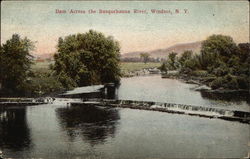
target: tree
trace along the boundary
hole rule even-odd
[[[2,89],[3,92],[8,93],[15,94],[19,94],[19,95],[24,92],[27,81],[28,76],[32,62],[32,56],[30,55],[30,51],[34,49],[34,47],[33,42],[32,42],[27,38],[26,37],[22,39],[18,34],[13,34],[11,39],[7,40],[5,44],[1,45],[0,52],[0,81]]]
[[[150,54],[148,53],[141,53],[140,56],[143,60],[144,63],[146,64],[149,60]]]
[[[230,58],[238,52],[238,49],[236,44],[230,36],[220,35],[211,35],[213,36],[209,36],[206,40],[202,42],[201,53],[202,65],[203,69],[207,69],[208,67],[212,67],[215,65],[216,65],[221,62],[227,63]]]
[[[176,70],[179,66],[179,65],[177,57],[177,53],[173,52],[171,52],[168,56],[167,62],[167,66],[168,70]]]
[[[86,33],[66,36],[65,38],[59,38],[58,42],[58,46],[57,54],[54,55],[55,61],[53,68],[58,76],[60,81],[66,88],[70,88],[78,86],[82,86],[96,84],[115,82],[115,83],[119,82],[121,76],[119,63],[120,51],[120,47],[118,42],[113,39],[113,37],[107,37],[102,33],[91,30]]]
[[[207,38],[202,44],[201,50],[201,54],[189,57],[188,53],[182,55],[179,60],[181,64],[181,73],[194,75],[195,73],[197,76],[197,72],[201,72],[205,72],[205,76],[210,76],[212,80],[207,84],[214,89],[222,88],[227,89],[249,89],[250,77],[250,43],[242,43],[237,45],[230,36],[220,35],[212,35]],[[203,74],[199,73],[199,77]]]
[[[186,52],[185,50],[179,59],[179,62],[181,66],[185,66],[184,65],[186,61],[191,59],[193,54],[193,52],[188,50]]]
[[[167,73],[168,71],[167,65],[166,62],[163,62],[161,66],[158,68],[160,69],[162,73]]]
[[[246,59],[250,57],[250,43],[240,43],[239,45],[238,43],[239,51],[239,55],[241,62],[245,62]]]

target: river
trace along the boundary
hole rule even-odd
[[[248,124],[226,121],[218,119],[210,119],[192,116],[149,111],[120,108],[86,107],[75,107],[67,106],[67,102],[80,100],[78,99],[57,98],[54,104],[50,104],[38,106],[18,107],[1,108],[0,123],[0,150],[3,151],[4,157],[21,158],[70,158],[68,157],[78,158],[134,158],[240,158],[247,156],[250,130]],[[244,99],[234,98],[227,99],[218,97],[217,99],[193,90],[194,85],[183,83],[177,80],[167,79],[163,79],[158,76],[141,76],[143,77],[122,78],[120,86],[110,98],[154,101],[185,104],[209,106],[236,110],[249,111],[249,105]]]

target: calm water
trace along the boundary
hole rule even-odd
[[[198,158],[202,157],[209,158],[218,158],[225,157],[237,158],[246,156],[249,149],[248,144],[250,130],[248,124],[227,121],[216,119],[211,119],[182,115],[148,111],[127,109],[120,109],[96,107],[70,107],[65,104],[71,99],[57,99],[53,105],[32,106],[28,107],[1,109],[0,122],[0,148],[3,152],[5,157],[32,158],[30,157],[49,158],[66,158],[71,157],[75,158],[79,157],[84,158]],[[195,86],[182,83],[176,80],[162,79],[157,76],[152,76],[148,77],[137,77],[122,79],[122,84],[114,96],[120,99],[151,100],[209,106],[224,107],[231,109],[248,110],[249,106],[245,101],[235,100],[231,101],[215,100],[203,97],[201,93],[191,90]]]
[[[239,110],[244,111],[250,111],[250,104],[246,102],[249,96],[240,94],[215,94],[197,91],[193,91],[196,85],[183,83],[177,80],[171,79],[163,79],[159,76],[145,76],[143,77],[138,77],[126,78],[122,79],[121,83],[122,83],[118,90],[117,94],[117,98],[120,99],[142,100],[151,101],[166,102],[170,103],[187,104],[200,106],[213,107],[217,107],[225,109]]]

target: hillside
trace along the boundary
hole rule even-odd
[[[187,43],[177,44],[172,46],[164,49],[159,49],[146,52],[149,53],[151,58],[165,58],[167,57],[169,53],[174,52],[178,53],[182,53],[186,50],[192,50],[194,52],[199,52],[200,50],[201,45],[201,41],[197,42]],[[133,58],[140,57],[140,54],[144,52],[143,51],[141,52],[133,52],[125,53],[120,56],[123,58]],[[53,59],[53,53],[47,53],[43,54],[33,54],[34,57],[40,59]]]
[[[150,54],[150,57],[157,58],[165,58],[167,57],[169,53],[174,52],[178,53],[182,53],[186,50],[192,50],[194,52],[199,52],[201,47],[201,41],[198,42],[186,43],[181,44],[177,44],[172,46],[165,49],[159,49],[146,52]],[[131,53],[126,53],[122,54],[122,58],[131,58],[140,57],[140,54],[144,52],[129,52]]]

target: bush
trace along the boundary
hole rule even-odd
[[[195,71],[194,71],[190,74],[197,77],[208,77],[209,75],[207,71],[203,70],[197,70]]]
[[[249,81],[250,83],[249,79],[246,78],[248,77],[238,77],[237,80],[238,85],[240,89],[249,89]]]
[[[227,88],[230,89],[239,89],[239,87],[238,82],[236,77],[232,77],[234,78],[230,78],[232,79],[230,80],[226,83]]]
[[[159,69],[163,72],[167,73],[168,69],[167,70],[167,65],[164,61],[162,64],[158,69]]]
[[[240,78],[236,76],[230,75],[232,74],[228,74],[225,76],[216,78],[215,80],[210,83],[211,88],[214,89],[222,88],[227,89],[234,89],[234,90],[238,89],[242,88],[240,89],[245,89],[247,86],[247,81],[245,81],[245,78]]]
[[[197,64],[195,59],[188,59],[190,60],[186,60],[184,64],[184,67],[187,68],[194,70],[197,69]]]
[[[57,76],[55,76],[48,71],[49,72],[44,72],[36,71],[38,72],[34,72],[31,78],[27,81],[25,90],[26,90],[25,94],[28,96],[34,96],[41,95],[53,92],[59,91],[64,89],[62,85],[59,81]]]
[[[223,86],[223,85],[225,81],[222,77],[218,77],[220,78],[217,78],[213,81],[210,83],[210,87],[213,89],[217,89]]]
[[[185,67],[182,67],[180,71],[180,73],[186,74],[190,74],[193,70],[189,68]]]
[[[223,76],[224,76],[230,72],[229,68],[224,65],[221,65],[220,67],[213,69],[212,74],[213,74],[220,77]]]

